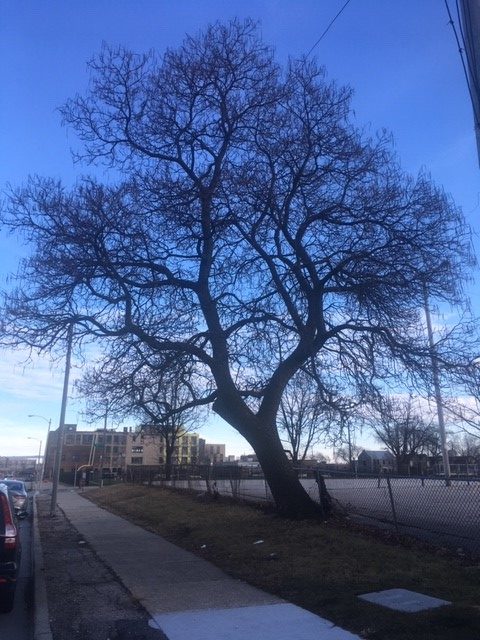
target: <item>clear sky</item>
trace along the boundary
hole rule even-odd
[[[72,132],[62,128],[56,108],[77,92],[83,93],[87,85],[86,61],[99,50],[102,42],[124,45],[137,52],[178,46],[185,33],[194,33],[212,21],[249,16],[260,21],[264,40],[274,46],[280,61],[309,52],[346,0],[159,0],[0,0],[0,189],[9,182],[17,186],[30,174],[59,177],[68,184],[88,169],[73,165],[69,149],[77,143]],[[391,132],[403,167],[414,174],[425,167],[462,208],[475,233],[474,242],[478,246],[480,202],[480,179],[471,108],[461,63],[444,4],[441,0],[384,0],[352,0],[311,53],[326,67],[330,79],[353,86],[356,121],[373,131],[384,128]],[[21,353],[2,353],[0,364],[0,455],[37,454],[39,441],[45,439],[47,422],[39,418],[27,418],[30,413],[52,419],[52,428],[58,427],[62,381],[62,363],[37,362],[25,365]],[[200,431],[210,442],[226,442],[228,454],[239,454],[249,451],[248,444],[229,427],[211,423]],[[0,237],[0,286],[4,288],[24,249],[2,233]],[[71,402],[67,411],[67,422],[78,422],[82,429],[87,427],[78,404]],[[477,306],[475,284],[471,287],[472,302]],[[80,374],[82,363],[76,362],[73,375]]]

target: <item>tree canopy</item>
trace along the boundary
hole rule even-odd
[[[160,58],[154,53],[138,55],[121,48],[104,47],[90,63],[90,88],[86,96],[75,96],[62,109],[63,121],[75,131],[84,147],[77,157],[87,163],[108,165],[114,172],[108,185],[87,176],[70,190],[51,179],[34,178],[11,194],[5,222],[33,243],[33,254],[21,265],[18,288],[6,295],[3,307],[5,341],[50,350],[74,322],[76,340],[101,338],[106,349],[132,350],[146,360],[162,356],[187,360],[195,380],[196,402],[213,404],[214,410],[247,439],[257,454],[279,510],[286,515],[306,515],[317,511],[290,468],[275,423],[284,389],[299,370],[313,358],[321,385],[333,389],[339,377],[355,388],[400,371],[424,368],[428,350],[419,319],[425,290],[439,301],[458,302],[462,273],[471,260],[468,233],[458,207],[422,173],[414,180],[401,171],[386,134],[369,137],[352,124],[349,90],[327,80],[323,69],[306,57],[280,68],[271,49],[261,41],[253,21],[214,24]]]

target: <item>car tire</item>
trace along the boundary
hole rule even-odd
[[[14,606],[14,602],[15,590],[13,587],[5,587],[0,590],[0,613],[7,613],[11,612]]]

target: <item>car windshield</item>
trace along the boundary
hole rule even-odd
[[[17,482],[5,481],[4,480],[4,484],[6,484],[10,490],[14,491],[18,491],[23,492],[23,487],[22,483]]]

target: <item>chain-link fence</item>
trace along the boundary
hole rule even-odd
[[[296,471],[307,492],[316,501],[320,501],[322,478],[337,509],[348,516],[375,526],[386,528],[422,539],[440,547],[448,547],[463,552],[480,554],[480,477],[474,476],[457,477],[451,480],[448,487],[444,478],[383,475],[364,475],[314,468],[301,468]],[[272,495],[259,467],[247,467],[220,465],[173,466],[169,480],[164,467],[128,467],[126,478],[128,482],[156,484],[217,494],[243,500],[259,502],[272,502]]]
[[[332,473],[326,479],[326,484],[331,496],[344,511],[373,524],[391,527],[399,533],[415,536],[439,546],[453,547],[460,552],[469,552],[480,553],[480,477],[467,476],[454,478],[447,484],[444,477],[422,477],[386,475],[380,476],[353,476],[348,474]]]

